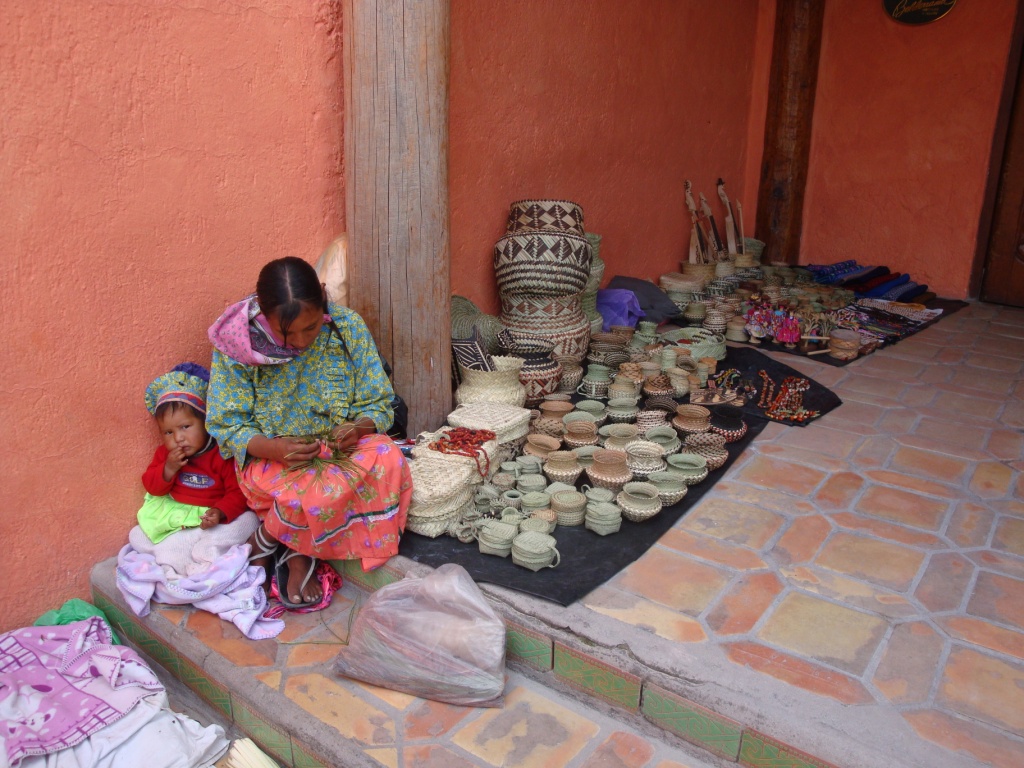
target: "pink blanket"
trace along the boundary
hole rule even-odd
[[[63,626],[23,628],[0,635],[0,745],[11,765],[16,767],[25,756],[49,754],[78,744],[96,732],[126,715],[142,698],[164,688],[156,676],[134,651],[124,646],[111,645],[111,630],[101,618],[93,618]]]

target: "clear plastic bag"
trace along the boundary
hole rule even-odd
[[[449,562],[422,578],[408,578],[381,588],[359,609],[352,626],[348,643],[335,662],[335,670],[343,676],[428,699],[461,706],[498,707],[502,706],[504,686],[505,624],[491,606],[463,567]]]

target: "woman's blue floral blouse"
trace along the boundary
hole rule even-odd
[[[217,441],[225,458],[234,457],[240,466],[245,463],[247,444],[255,434],[269,436],[322,434],[341,423],[368,416],[380,432],[385,432],[393,423],[393,390],[366,324],[356,312],[332,303],[328,308],[345,342],[344,347],[326,322],[312,345],[292,361],[274,365],[246,365],[239,363],[215,349],[211,369],[206,427]]]

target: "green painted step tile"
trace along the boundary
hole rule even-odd
[[[286,766],[293,766],[293,753],[290,735],[282,732],[271,723],[254,710],[237,696],[231,696],[231,709],[233,713],[234,721],[241,729],[267,753]]]
[[[137,619],[126,614],[108,598],[100,592],[94,591],[94,603],[107,617],[111,624],[117,628],[126,639],[136,646],[145,654],[176,676],[178,675],[178,656],[176,652],[155,636],[148,632]]]
[[[208,702],[223,712],[228,718],[232,718],[232,711],[231,698],[228,690],[207,675],[192,662],[184,657],[179,656],[179,679]]]
[[[743,733],[739,756],[739,764],[755,768],[837,768],[833,764],[814,757],[753,730],[747,729]]]
[[[554,673],[565,682],[582,691],[599,697],[612,704],[635,711],[639,709],[640,702],[641,680],[635,675],[616,669],[593,657],[581,652],[571,649],[556,640],[554,646]]]
[[[708,709],[653,684],[648,683],[644,685],[641,711],[646,719],[662,728],[675,734],[687,741],[732,761],[736,761],[739,754],[743,726],[736,722],[721,716]]]
[[[553,665],[553,641],[549,638],[528,628],[511,621],[506,621],[506,649],[509,656],[531,665],[543,671],[551,670]]]
[[[308,748],[303,744],[293,739],[292,744],[293,764],[295,768],[332,768],[329,764],[318,757]]]

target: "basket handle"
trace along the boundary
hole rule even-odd
[[[555,554],[555,556],[551,564],[546,567],[552,568],[556,567],[560,562],[560,554],[556,548],[552,548]]]

